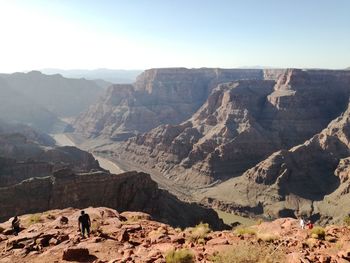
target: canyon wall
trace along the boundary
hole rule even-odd
[[[129,172],[117,175],[101,172],[77,174],[68,169],[64,169],[56,172],[51,176],[40,178],[32,178],[10,186],[0,188],[0,219],[7,219],[16,214],[42,212],[51,209],[60,209],[68,207],[82,208],[90,206],[104,206],[114,208],[120,211],[143,211],[152,215],[156,219],[177,226],[183,227],[199,223],[200,221],[207,222],[215,229],[222,228],[223,225],[213,210],[201,207],[195,204],[183,203],[167,192],[158,189],[157,184],[152,180],[148,174],[133,172]]]
[[[190,117],[205,101],[212,90],[220,83],[241,79],[263,79],[263,74],[261,70],[229,69],[207,69],[165,68],[163,69],[152,69],[144,71],[137,79],[134,84],[124,85],[114,85],[109,88],[103,97],[95,104],[90,106],[88,110],[80,115],[74,123],[75,131],[89,137],[94,137],[101,136],[111,138],[114,140],[124,140],[136,134],[146,132],[162,124],[178,124]]]

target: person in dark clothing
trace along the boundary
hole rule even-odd
[[[17,236],[20,231],[20,221],[17,215],[16,217],[15,215],[14,219],[13,219],[11,224],[12,224],[13,231],[15,236]]]
[[[81,231],[83,238],[86,230],[88,236],[89,238],[90,233],[90,229],[91,223],[89,215],[87,214],[83,211],[81,211],[81,214],[78,219],[78,224],[80,232]]]

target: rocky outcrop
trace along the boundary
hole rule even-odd
[[[17,124],[7,122],[0,120],[0,136],[10,136],[14,134],[22,134],[29,141],[37,143],[44,146],[51,146],[55,145],[55,141],[53,138],[46,134],[38,131],[29,126],[22,124],[15,123]]]
[[[0,157],[9,158],[13,159],[19,162],[46,162],[52,164],[54,170],[68,167],[78,172],[85,171],[89,171],[93,169],[101,169],[98,163],[90,153],[81,150],[75,147],[69,146],[58,147],[54,146],[47,146],[43,145],[38,142],[30,140],[24,135],[20,133],[12,133],[8,134],[0,134]]]
[[[287,215],[293,216],[300,215],[309,215],[322,222],[336,221],[340,223],[349,211],[342,209],[350,205],[349,163],[350,147],[350,106],[342,115],[334,120],[321,132],[305,142],[288,150],[277,151],[266,159],[244,173],[241,178],[232,179],[210,190],[207,194],[223,200],[233,199],[238,204],[250,207],[260,205],[262,209],[261,213],[275,217]]]
[[[159,190],[156,183],[152,180],[148,174],[133,172],[129,172],[117,175],[101,172],[77,174],[68,169],[55,172],[52,176],[39,178],[32,178],[10,186],[0,188],[0,218],[4,219],[9,218],[15,214],[19,214],[41,212],[46,210],[70,207],[74,207],[81,208],[89,206],[108,206],[123,211],[127,210],[147,212],[157,219],[175,226],[182,226],[193,225],[202,221],[208,222],[215,228],[219,228],[223,226],[216,214],[213,210],[200,207],[200,205],[184,203],[179,200],[165,191]]]
[[[22,162],[18,162],[14,159],[11,159],[0,157],[0,187],[4,187],[18,183],[29,178],[36,177],[44,177],[52,174],[54,167],[52,164],[45,162],[32,161]]]
[[[74,147],[67,146],[63,147],[58,147],[54,146],[54,141],[50,136],[38,132],[27,126],[21,125],[16,125],[0,122],[0,187],[11,185],[32,177],[41,177],[50,176],[54,170],[69,168],[77,172],[88,172],[92,170],[102,170],[97,162],[91,154]]]
[[[210,93],[219,83],[242,79],[262,79],[262,70],[224,69],[207,69],[165,68],[163,69],[153,69],[147,70],[141,74],[133,85],[115,85],[109,88],[104,96],[95,104],[77,118],[74,125],[76,132],[81,133],[89,137],[103,136],[111,138],[115,140],[124,140],[139,133],[146,132],[155,127],[161,124],[176,124],[180,123],[188,118],[203,104]]]
[[[161,263],[169,262],[172,258],[179,259],[174,262],[213,262],[213,260],[221,262],[228,259],[232,262],[284,262],[288,263],[303,262],[323,263],[328,262],[341,263],[350,261],[350,248],[348,240],[350,231],[346,226],[331,225],[324,228],[319,228],[318,236],[314,230],[300,229],[297,219],[286,218],[260,224],[245,228],[238,228],[234,231],[212,231],[204,223],[192,228],[180,229],[155,221],[147,214],[139,212],[125,212],[119,213],[115,210],[104,207],[90,207],[83,210],[89,214],[92,221],[92,232],[89,238],[82,238],[77,229],[77,222],[80,211],[72,208],[60,210],[50,210],[40,214],[19,216],[23,229],[18,236],[13,236],[9,230],[10,222],[0,223],[0,229],[4,229],[0,237],[0,262],[19,262],[38,263],[71,261],[78,262],[107,262],[111,263],[122,262],[148,263],[152,262]],[[61,222],[62,217],[66,219],[65,223]]]
[[[286,149],[303,142],[322,130],[333,119],[345,110],[350,92],[350,73],[343,71],[308,71],[293,69],[285,70],[267,70],[263,73],[266,80],[243,80],[219,85],[211,94],[202,107],[188,120],[178,125],[163,125],[156,128],[147,133],[137,136],[120,145],[103,147],[98,150],[108,150],[114,152],[118,158],[133,163],[144,166],[162,173],[169,178],[186,185],[197,186],[225,180],[238,176],[279,149]]]

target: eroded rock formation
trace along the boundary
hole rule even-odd
[[[146,132],[155,127],[161,124],[177,124],[189,118],[205,101],[212,90],[220,83],[241,79],[262,79],[263,75],[261,70],[223,69],[206,69],[166,68],[164,69],[153,69],[147,70],[141,74],[133,85],[115,85],[109,88],[106,93],[99,101],[78,117],[74,125],[76,132],[81,133],[89,137],[103,136],[111,138],[115,140],[124,140],[139,133]]]
[[[162,125],[146,133],[135,137],[120,145],[105,148],[114,151],[118,158],[141,165],[160,172],[173,179],[182,182],[189,183],[193,186],[206,184],[238,176],[275,151],[282,149],[286,149],[303,142],[322,130],[333,119],[346,109],[350,91],[350,73],[345,71],[308,71],[293,69],[286,70],[267,70],[263,73],[266,80],[243,80],[219,85],[211,94],[201,108],[188,120],[178,125]]]
[[[311,216],[324,222],[333,221],[341,222],[348,212],[344,207],[348,207],[350,203],[349,166],[350,145],[349,141],[350,135],[350,107],[342,115],[334,120],[321,132],[305,142],[288,150],[281,150],[274,153],[266,159],[247,171],[239,178],[232,179],[208,191],[207,195],[226,201],[232,199],[236,203],[230,208],[234,210],[238,206],[254,207],[259,205],[261,208],[260,212],[273,217],[305,215]]]

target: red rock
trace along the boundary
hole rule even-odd
[[[62,260],[72,261],[76,261],[83,260],[89,257],[89,250],[85,248],[82,248],[73,247],[69,248],[66,248],[63,252]]]
[[[215,238],[208,241],[207,240],[207,245],[211,246],[220,245],[224,245],[229,244],[228,240],[226,238],[218,237],[220,238]]]

